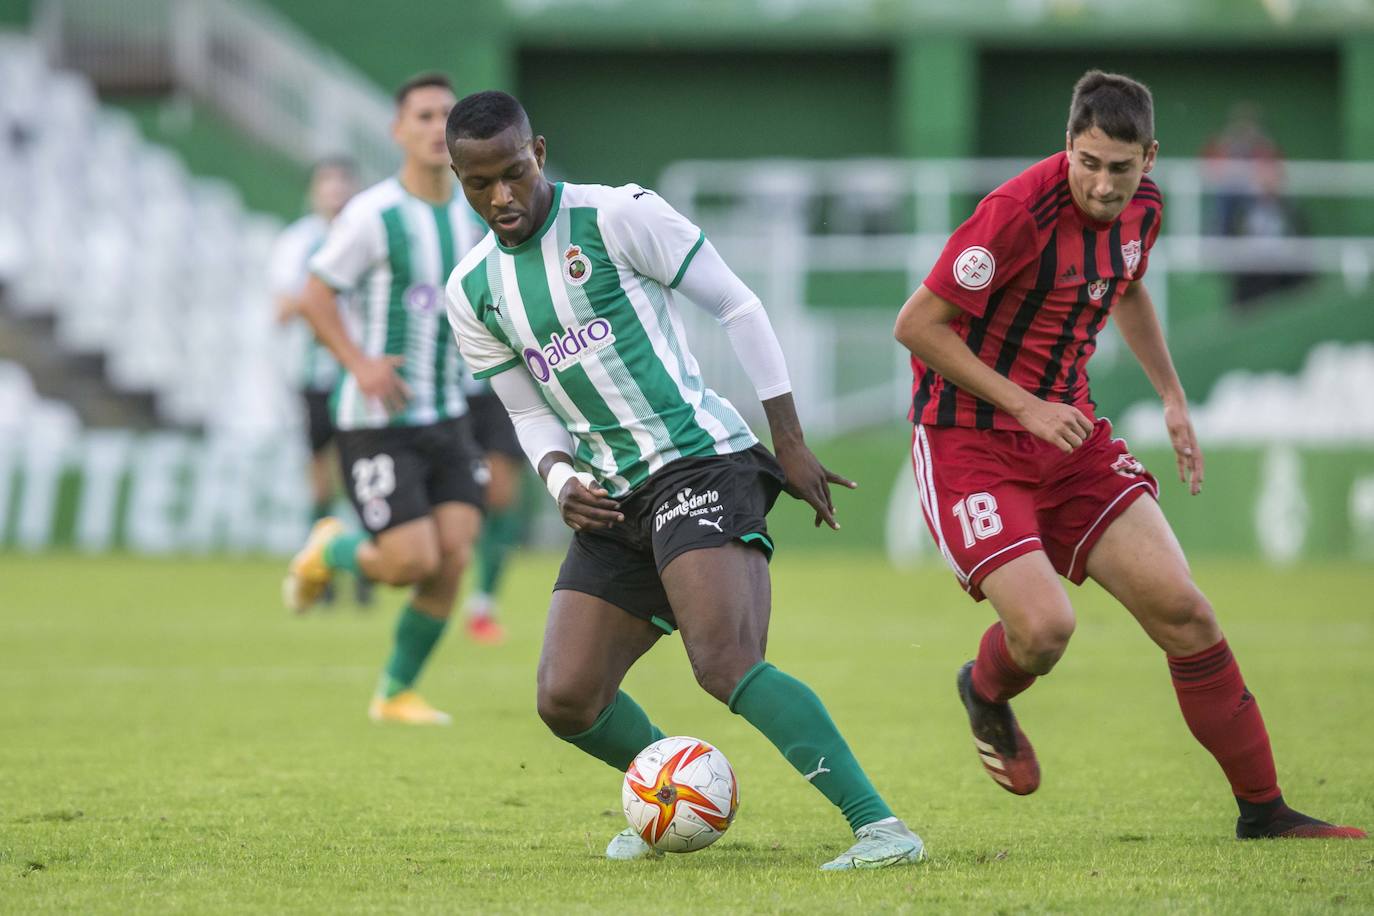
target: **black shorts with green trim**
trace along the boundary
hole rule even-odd
[[[775,457],[759,444],[734,454],[684,458],[666,464],[620,502],[625,521],[610,528],[575,533],[553,590],[572,590],[596,596],[671,633],[677,626],[660,575],[670,562],[685,552],[741,541],[771,557],[774,548],[765,520],[782,489],[785,476]]]

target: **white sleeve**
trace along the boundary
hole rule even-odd
[[[305,254],[300,243],[301,235],[289,228],[279,234],[272,247],[269,263],[268,276],[269,290],[275,296],[298,296],[303,287],[305,278]]]
[[[309,261],[309,270],[336,292],[353,290],[366,271],[386,255],[385,229],[374,211],[354,198],[331,224],[324,243]]]
[[[532,377],[527,372],[505,372],[491,378],[492,389],[501,400],[511,419],[523,450],[537,473],[542,459],[552,452],[562,452],[572,456],[575,448],[572,438],[562,421],[545,402]]]
[[[759,299],[728,266],[710,243],[706,242],[696,253],[680,279],[678,290],[695,304],[712,314],[725,330],[737,357],[745,369],[761,402],[792,391],[783,352],[767,314]]]
[[[462,285],[460,275],[456,269],[447,283],[447,311],[460,353],[474,379],[487,379],[521,364],[521,358],[489,328],[477,318],[477,308],[484,308],[484,303],[472,303]]]
[[[629,266],[638,273],[671,288],[676,288],[689,265],[705,241],[704,233],[654,192],[632,184],[613,190],[611,203],[598,208],[598,225],[611,260]]]

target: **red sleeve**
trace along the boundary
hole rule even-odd
[[[1141,258],[1137,269],[1131,278],[1133,282],[1138,282],[1143,278],[1147,270],[1151,251],[1159,234],[1163,215],[1163,207],[1161,203],[1147,236],[1143,241]]]
[[[939,259],[923,283],[928,290],[975,316],[983,316],[990,296],[1009,282],[1039,255],[1039,240],[1036,226],[1026,206],[1018,200],[1002,195],[993,195],[984,199],[969,218],[951,235]]]

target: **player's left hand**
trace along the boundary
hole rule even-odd
[[[1204,460],[1188,410],[1186,401],[1166,402],[1164,409],[1164,418],[1172,446],[1176,454],[1176,460],[1180,481],[1189,484],[1191,494],[1196,496],[1200,493],[1204,477]]]
[[[799,443],[791,446],[777,445],[776,456],[783,468],[786,480],[784,489],[790,496],[808,503],[816,512],[814,524],[818,528],[823,522],[834,530],[839,530],[840,526],[835,519],[835,511],[829,485],[833,483],[851,489],[857,489],[857,484],[823,467],[814,454],[806,445]]]

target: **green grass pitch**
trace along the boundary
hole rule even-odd
[[[665,638],[632,673],[626,686],[668,733],[698,735],[723,748],[741,780],[741,810],[733,828],[715,847],[692,855],[622,865],[599,858],[607,838],[623,826],[617,774],[548,735],[534,713],[534,670],[554,556],[525,556],[515,564],[505,601],[512,640],[502,648],[477,647],[450,633],[421,684],[427,697],[458,719],[449,730],[372,726],[364,714],[400,596],[379,591],[379,609],[291,619],[277,607],[280,562],[0,557],[0,911],[137,912],[981,912],[1367,912],[1374,908],[1374,844],[1367,842],[1237,842],[1230,839],[1235,811],[1221,772],[1185,731],[1162,659],[1128,617],[1094,586],[1076,591],[1080,628],[1061,667],[1016,703],[1040,754],[1045,782],[1032,798],[1007,795],[981,772],[954,692],[954,675],[990,618],[936,568],[899,573],[866,556],[799,552],[777,558],[771,660],[815,686],[883,794],[927,842],[932,859],[921,867],[874,873],[822,874],[815,868],[850,842],[843,821],[754,731],[695,688],[677,637]],[[1374,828],[1374,570],[1352,565],[1270,571],[1255,565],[1206,563],[1197,568],[1269,723],[1288,800],[1315,815]]]

